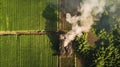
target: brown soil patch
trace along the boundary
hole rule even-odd
[[[77,58],[76,61],[76,67],[83,67],[82,64],[82,63],[81,59]]]
[[[99,39],[96,35],[91,32],[88,32],[87,40],[90,45],[91,46],[95,45],[95,42]]]
[[[59,59],[59,67],[74,67],[74,56],[70,57],[64,56],[60,56]]]

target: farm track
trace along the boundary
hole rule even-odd
[[[51,34],[59,34],[64,32],[56,31],[0,31],[0,35],[38,35]]]

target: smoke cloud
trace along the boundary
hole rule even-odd
[[[77,11],[81,14],[79,15],[70,16],[72,15],[70,13],[66,13],[66,21],[71,24],[72,28],[71,30],[64,35],[65,38],[63,43],[64,47],[68,46],[69,43],[75,39],[75,37],[80,37],[82,34],[82,32],[89,32],[90,28],[91,30],[92,23],[93,25],[95,18],[96,20],[96,16],[100,16],[104,11],[105,5],[105,0],[82,0],[84,1],[80,2],[79,6],[77,6]]]
[[[119,9],[120,4],[120,0],[106,0],[106,9],[109,13],[109,15],[117,17],[120,17],[120,7]]]

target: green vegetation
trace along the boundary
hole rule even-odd
[[[91,30],[99,39],[96,41],[94,46],[89,46],[91,45],[87,42],[87,38],[88,34],[87,33],[83,33],[83,34],[80,38],[76,38],[75,42],[74,43],[74,48],[76,52],[76,54],[75,58],[73,59],[66,58],[65,61],[69,63],[65,64],[66,63],[62,62],[64,65],[62,66],[70,65],[71,63],[71,65],[76,67],[77,65],[77,58],[76,56],[79,55],[78,57],[82,58],[84,62],[84,67],[120,67],[120,25],[119,10],[118,10],[115,16],[111,14],[110,13],[109,11],[105,11],[102,15],[102,16],[98,22],[94,24],[92,30]],[[12,35],[0,36],[0,67],[57,67],[58,65],[58,56],[55,54],[53,53],[57,53],[58,47],[58,35],[50,34],[48,35]],[[31,30],[39,30],[56,31],[57,29],[58,15],[58,9],[57,4],[58,6],[58,0],[0,0],[0,31],[6,31]],[[111,0],[109,1],[113,2]],[[70,62],[73,61],[73,63]]]
[[[57,0],[33,0],[35,1],[31,0],[0,0],[0,30],[2,31],[11,30],[9,31],[14,30],[12,31],[19,30],[44,30],[46,29],[46,25],[47,23],[46,24],[47,19],[42,16],[43,12],[48,5],[51,6],[53,4],[57,4]],[[56,29],[55,27],[58,25],[55,25],[56,23],[51,22],[51,25],[54,24],[51,28],[51,30]],[[50,9],[46,12],[50,13],[49,11],[53,9]]]
[[[0,36],[0,66],[3,67],[57,67],[58,62],[57,57],[58,56],[53,56],[54,51],[49,47],[52,47],[52,44],[49,39],[46,35],[22,35],[20,36]]]
[[[87,67],[119,67],[120,65],[120,48],[119,50],[120,46],[120,22],[118,17],[114,17],[113,20],[115,23],[112,25],[110,26],[112,27],[108,32],[108,29],[104,28],[103,29],[99,28],[101,26],[96,24],[97,25],[93,26],[98,28],[93,28],[92,30],[94,34],[95,34],[100,38],[94,43],[96,44],[92,47],[88,45],[90,44],[87,43],[86,33],[85,32],[83,36],[82,34],[82,37],[76,39],[77,44],[76,49],[76,51],[78,54],[79,55],[83,58],[85,62],[83,63],[85,63],[84,66]],[[107,14],[107,15],[104,14],[103,16],[107,16],[111,17]],[[97,23],[100,24],[100,22]],[[103,22],[103,19],[102,20]]]
[[[0,67],[57,67],[58,65],[58,56],[56,55],[54,55],[56,49],[54,45],[56,45],[57,42],[55,38],[58,35],[8,35],[4,36],[0,36]],[[58,1],[57,3],[58,0],[0,0],[0,31],[18,31],[23,30],[21,31],[27,30],[25,31],[32,30],[42,30],[55,31],[57,30],[57,7],[53,7],[54,3],[55,4],[57,5]],[[53,19],[46,18],[46,16],[53,18]],[[55,18],[56,18],[54,21],[50,21],[54,19]]]

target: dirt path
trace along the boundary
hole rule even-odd
[[[0,31],[0,35],[37,35],[50,34],[59,34],[63,32],[58,31]]]

